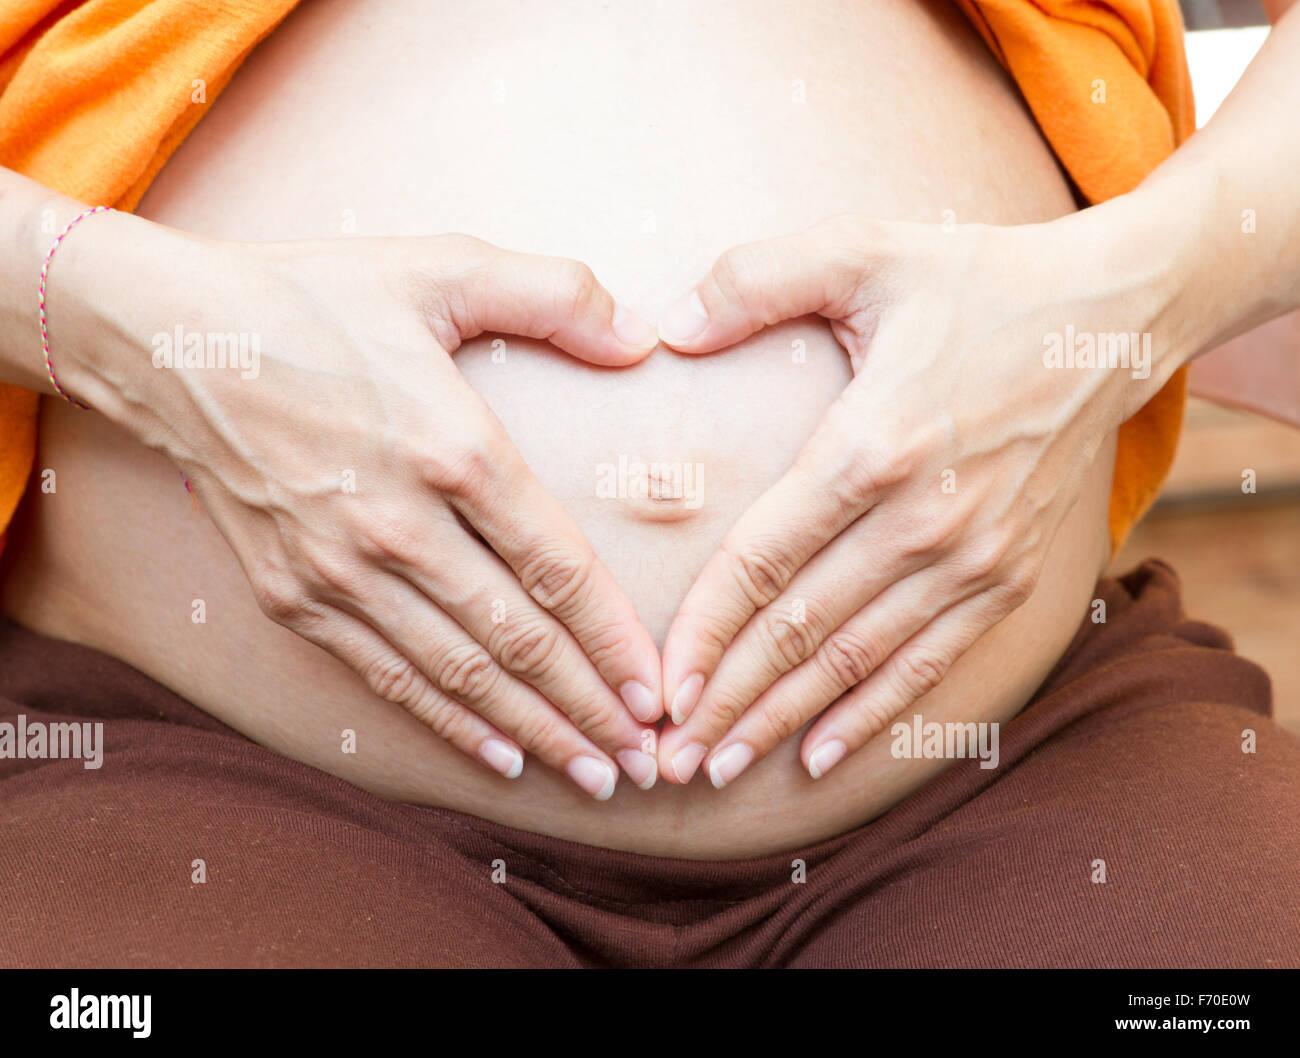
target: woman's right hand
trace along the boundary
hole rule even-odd
[[[572,260],[511,253],[461,235],[258,244],[213,242],[171,232],[134,217],[114,215],[86,223],[67,244],[81,263],[55,261],[50,283],[51,338],[64,387],[176,463],[189,478],[198,501],[233,549],[265,614],[344,661],[381,697],[404,707],[461,751],[514,778],[528,751],[600,800],[612,795],[619,765],[643,788],[657,775],[653,723],[662,714],[659,654],[628,600],[559,503],[540,486],[488,407],[461,377],[450,356],[463,340],[487,331],[541,338],[588,362],[615,367],[640,361],[657,343],[652,327],[617,306],[586,267]],[[182,335],[245,335],[261,344],[256,372],[214,367],[155,368],[180,327]],[[149,272],[126,279],[103,267],[110,245],[148,246]],[[59,265],[99,294],[59,316]]]

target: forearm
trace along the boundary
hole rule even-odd
[[[1248,329],[1300,306],[1300,197],[1295,182],[1300,169],[1300,75],[1300,14],[1294,8],[1281,17],[1254,62],[1212,120],[1158,167],[1135,191],[1071,218],[1075,231],[1103,249],[1099,266],[1130,292],[1136,328],[1153,332],[1153,370],[1130,413],[1151,397],[1178,368]]]
[[[1273,29],[1255,60],[1214,117],[1144,183],[1136,195],[1146,204],[1159,198],[1182,203],[1183,222],[1193,224],[1198,236],[1188,250],[1187,280],[1176,308],[1195,324],[1189,359],[1266,320],[1300,306],[1300,190],[1296,185],[1300,167],[1300,74],[1300,13],[1293,8]]]

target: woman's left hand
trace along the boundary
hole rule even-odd
[[[1045,352],[1078,336],[1150,331],[1162,304],[1160,282],[1126,285],[1118,276],[1106,240],[1079,213],[1063,220],[1021,227],[964,226],[951,229],[840,216],[793,235],[728,250],[692,294],[670,309],[660,327],[663,342],[685,353],[711,353],[778,321],[813,313],[825,317],[852,360],[855,377],[825,416],[789,471],[743,515],[695,581],[671,627],[663,652],[665,698],[674,721],[661,736],[660,771],[669,782],[686,783],[704,760],[714,786],[723,786],[820,713],[802,743],[802,762],[816,779],[880,732],[907,706],[936,686],[960,654],[1031,595],[1054,533],[1080,493],[1087,472],[1106,436],[1159,390],[1161,367],[1144,379],[1141,361],[1108,370],[1049,367]]]

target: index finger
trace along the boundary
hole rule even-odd
[[[657,720],[663,713],[662,675],[658,651],[631,603],[563,506],[538,481],[512,447],[509,455],[502,454],[476,486],[446,498],[511,568],[530,597],[567,627],[606,682],[615,689],[633,716],[645,724]]]
[[[704,688],[732,640],[755,612],[775,600],[798,572],[817,552],[873,506],[888,477],[884,467],[840,438],[842,407],[826,416],[791,468],[742,515],[694,582],[670,627],[663,650],[664,696],[674,723],[682,724],[699,702]]]

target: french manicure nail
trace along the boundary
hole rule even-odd
[[[652,756],[639,750],[626,749],[618,752],[617,759],[625,772],[640,789],[647,790],[653,786],[657,778],[658,768],[656,759]]]
[[[838,739],[832,739],[821,746],[810,755],[808,766],[809,773],[814,780],[821,778],[846,755],[847,747],[843,741]]]
[[[740,775],[754,759],[754,750],[745,742],[736,742],[719,751],[710,763],[708,771],[711,782],[716,789],[721,789]]]
[[[612,322],[613,329],[617,337],[627,345],[637,348],[642,348],[657,344],[658,336],[654,327],[637,314],[619,304],[616,304]]]
[[[674,756],[672,762],[674,773],[679,782],[685,784],[690,780],[707,753],[707,748],[703,743],[693,742],[679,750]]]
[[[660,715],[660,704],[650,690],[644,685],[634,680],[629,680],[620,687],[620,696],[628,709],[637,720],[643,723],[650,723]]]
[[[685,344],[700,335],[708,324],[708,316],[698,292],[693,291],[668,308],[660,321],[659,334],[666,343],[673,345]]]
[[[589,756],[580,755],[570,761],[566,769],[568,775],[578,786],[598,801],[608,800],[612,796],[616,782],[616,775],[613,769],[604,762]]]
[[[674,723],[680,725],[685,721],[695,707],[699,700],[704,682],[703,674],[696,673],[690,675],[679,687],[674,696],[671,708],[671,717]]]
[[[521,753],[514,747],[498,739],[488,738],[481,743],[478,749],[479,756],[488,766],[508,779],[516,779],[523,771],[523,758]]]

